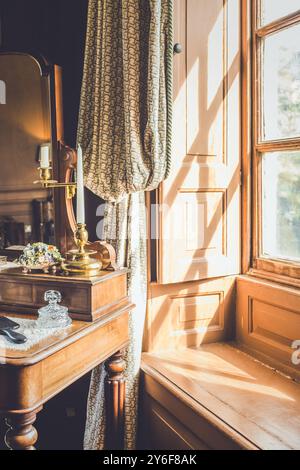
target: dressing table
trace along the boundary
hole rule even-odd
[[[72,326],[67,330],[58,335],[49,336],[28,350],[24,351],[16,351],[8,348],[0,350],[0,407],[1,413],[5,414],[8,428],[5,438],[5,443],[10,449],[21,450],[33,450],[38,436],[37,431],[33,426],[37,414],[46,402],[98,365],[106,361],[107,379],[107,422],[106,449],[121,449],[123,445],[123,418],[125,382],[123,374],[125,366],[122,350],[128,346],[128,306],[108,314],[93,322],[73,321]],[[19,318],[10,313],[10,318]]]
[[[78,225],[74,213],[74,196],[79,187],[75,180],[78,156],[76,151],[64,144],[63,137],[62,88],[62,72],[59,67],[48,64],[44,58],[22,53],[8,53],[0,52],[0,78],[4,91],[0,107],[0,255],[13,262],[22,252],[22,247],[28,243],[41,242],[57,246],[64,259],[68,253],[74,254],[74,239],[80,253],[65,265],[77,267],[77,261],[86,260],[85,249],[92,249],[94,266],[102,267],[88,273],[83,270],[76,274],[59,268],[57,272],[24,272],[23,267],[0,264],[0,316],[8,316],[13,319],[36,319],[38,310],[44,303],[44,293],[48,290],[58,290],[62,296],[62,304],[68,307],[73,322],[69,327],[45,337],[26,349],[17,351],[8,344],[0,348],[0,413],[5,415],[8,427],[5,442],[10,449],[32,450],[37,440],[37,432],[34,426],[36,416],[46,402],[98,365],[104,362],[107,371],[106,382],[106,410],[107,422],[106,449],[119,449],[123,448],[123,416],[125,393],[123,350],[128,346],[128,316],[133,307],[127,295],[127,270],[116,267],[113,247],[103,241],[89,242],[82,221]]]

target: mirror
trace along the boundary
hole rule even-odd
[[[33,182],[39,179],[38,169],[42,144],[50,144],[50,151],[53,162],[54,177],[58,178],[59,166],[57,160],[57,142],[62,136],[62,120],[58,109],[58,87],[54,79],[58,77],[58,68],[49,66],[45,60],[26,54],[1,52],[0,57],[0,255],[14,255],[25,245],[30,242],[41,241],[50,244],[59,244],[55,227],[55,204],[61,196],[54,195],[52,190],[46,190]]]
[[[85,220],[87,228],[89,235],[89,241],[92,243],[103,239],[103,223],[105,203],[101,198],[93,193],[87,188],[85,186]],[[73,200],[73,211],[76,215],[76,196]]]

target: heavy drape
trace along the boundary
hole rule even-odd
[[[126,357],[125,448],[131,449],[135,447],[138,383],[142,338],[146,304],[147,273],[146,266],[146,225],[145,192],[154,189],[168,176],[171,156],[171,137],[173,29],[172,6],[173,0],[89,0],[87,32],[78,131],[78,142],[83,147],[85,184],[88,188],[107,202],[104,219],[104,238],[116,247],[119,265],[129,267],[128,286],[131,297],[136,306],[130,317],[130,344]],[[86,431],[84,444],[86,449],[102,449],[105,425],[104,406],[104,368],[100,367],[93,371],[88,402]]]

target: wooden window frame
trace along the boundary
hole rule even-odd
[[[259,26],[260,14],[259,7],[262,0],[242,0],[242,137],[242,224],[243,230],[242,235],[243,243],[242,272],[282,283],[300,287],[300,266],[299,262],[272,259],[261,255],[262,232],[261,221],[261,212],[262,208],[261,199],[262,186],[261,181],[261,155],[265,152],[292,150],[300,150],[300,138],[277,140],[262,142],[261,138],[261,107],[262,97],[260,96],[261,68],[259,61],[259,49],[261,40],[271,34],[296,24],[300,24],[300,10],[264,26]]]

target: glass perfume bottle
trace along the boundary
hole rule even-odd
[[[64,328],[69,326],[72,322],[72,321],[68,314],[68,308],[63,306],[59,305],[62,299],[61,294],[59,291],[50,290],[45,292],[44,299],[47,302],[49,302],[47,306],[45,306],[38,310],[38,315],[37,326],[40,328]]]

